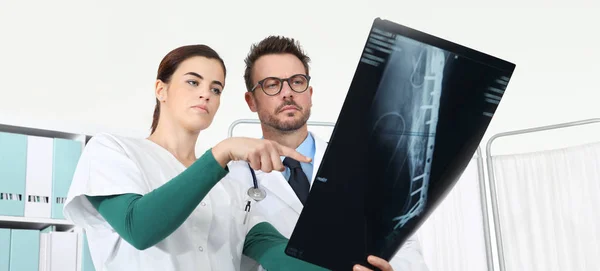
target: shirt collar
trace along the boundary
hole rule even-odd
[[[315,142],[313,136],[309,132],[308,135],[304,141],[296,148],[296,151],[303,155],[312,159],[311,164],[313,163],[315,152]]]
[[[311,133],[309,132],[307,136],[303,142],[296,148],[296,151],[305,156],[311,158],[311,160],[310,164],[313,164],[315,152],[316,152],[316,148],[314,139]],[[282,161],[286,157],[282,156],[280,157]],[[261,137],[262,140],[265,137]]]

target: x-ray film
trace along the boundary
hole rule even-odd
[[[515,67],[512,63],[377,17],[374,22],[363,50],[361,58],[309,196],[286,250],[288,255],[334,270],[350,270],[355,263],[369,266],[366,261],[367,255],[375,255],[390,260],[405,242],[418,228],[452,188],[472,158],[502,98]]]

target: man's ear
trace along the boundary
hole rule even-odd
[[[311,98],[310,101],[310,105],[312,108],[312,101],[313,89],[311,85],[309,88],[309,93]]]
[[[246,92],[245,95],[245,99],[247,104],[249,108],[252,112],[257,112],[256,103],[254,95],[252,92]]]
[[[155,87],[155,95],[158,100],[162,102],[166,100],[167,96],[167,93],[168,85],[166,84],[161,80],[156,80]]]

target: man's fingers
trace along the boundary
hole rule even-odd
[[[367,259],[369,263],[383,271],[393,271],[392,267],[391,266],[388,261],[372,255],[370,255]]]
[[[355,265],[353,268],[353,271],[372,271],[372,270],[361,265],[357,265],[359,264]]]
[[[305,156],[296,151],[296,150],[283,146],[279,145],[280,154],[283,156],[289,157],[294,159],[300,162],[304,162],[307,163],[311,162],[311,158]]]

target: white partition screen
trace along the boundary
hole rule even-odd
[[[504,133],[491,137],[487,147],[489,180],[493,207],[500,271],[521,270],[577,271],[600,270],[600,212],[598,208],[600,204],[600,141],[561,148],[553,148],[532,152],[513,154],[491,155],[491,143],[499,137],[562,128],[594,123],[600,123],[600,119],[595,119]],[[563,141],[571,138],[565,137]]]
[[[416,234],[422,246],[423,256],[428,266],[430,271],[480,271],[491,270],[491,255],[489,241],[489,228],[484,221],[487,211],[485,203],[485,194],[480,194],[484,191],[481,155],[477,154],[471,161],[456,184],[446,197],[417,231]]]

